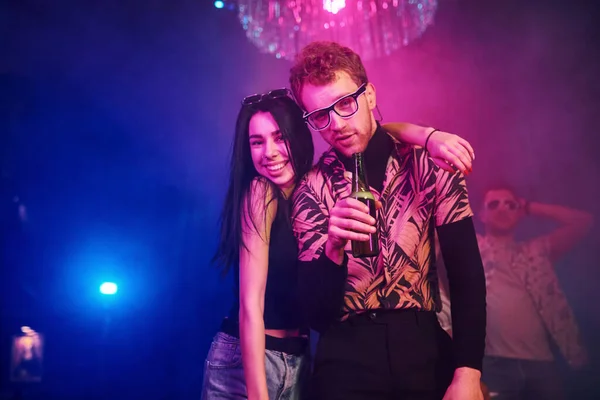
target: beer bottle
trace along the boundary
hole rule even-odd
[[[362,153],[353,154],[354,168],[354,172],[352,178],[352,192],[350,196],[360,201],[368,206],[370,215],[377,221],[375,199],[369,188],[364,161]],[[371,257],[379,255],[379,249],[378,232],[369,234],[368,241],[352,241],[352,253],[354,257]]]

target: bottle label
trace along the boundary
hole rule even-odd
[[[369,239],[366,241],[352,241],[352,253],[354,257],[372,257],[379,254],[378,232],[369,235]],[[376,207],[375,198],[371,192],[355,192],[350,196],[360,201],[369,207],[369,214],[377,220]]]

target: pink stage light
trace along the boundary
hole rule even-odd
[[[345,0],[323,0],[323,9],[333,14],[337,14],[341,9],[345,8],[346,4]]]

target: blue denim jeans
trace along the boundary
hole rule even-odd
[[[240,343],[238,338],[219,332],[214,338],[209,351],[205,365],[202,395],[202,400],[236,400],[247,399],[247,394],[242,364]],[[266,350],[266,375],[269,400],[298,400],[302,399],[310,370],[310,363],[307,355],[293,355],[271,350]]]
[[[551,361],[535,361],[486,356],[484,359],[482,380],[488,387],[492,398],[496,400],[563,400],[565,396],[561,375],[555,363]]]

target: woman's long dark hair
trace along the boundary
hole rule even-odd
[[[240,247],[245,245],[242,239],[243,220],[242,215],[244,204],[247,204],[247,212],[251,213],[250,205],[254,194],[249,190],[253,180],[260,176],[255,168],[251,157],[249,141],[249,124],[252,117],[259,112],[269,112],[277,123],[288,148],[288,153],[295,175],[295,184],[312,168],[314,153],[314,147],[311,134],[302,117],[302,111],[292,98],[286,97],[280,97],[273,99],[267,99],[255,104],[242,106],[237,119],[231,159],[229,185],[220,218],[220,236],[218,246],[213,260],[221,269],[224,276],[231,267],[238,264]],[[282,196],[280,189],[269,180],[265,179],[271,187],[278,198]]]

